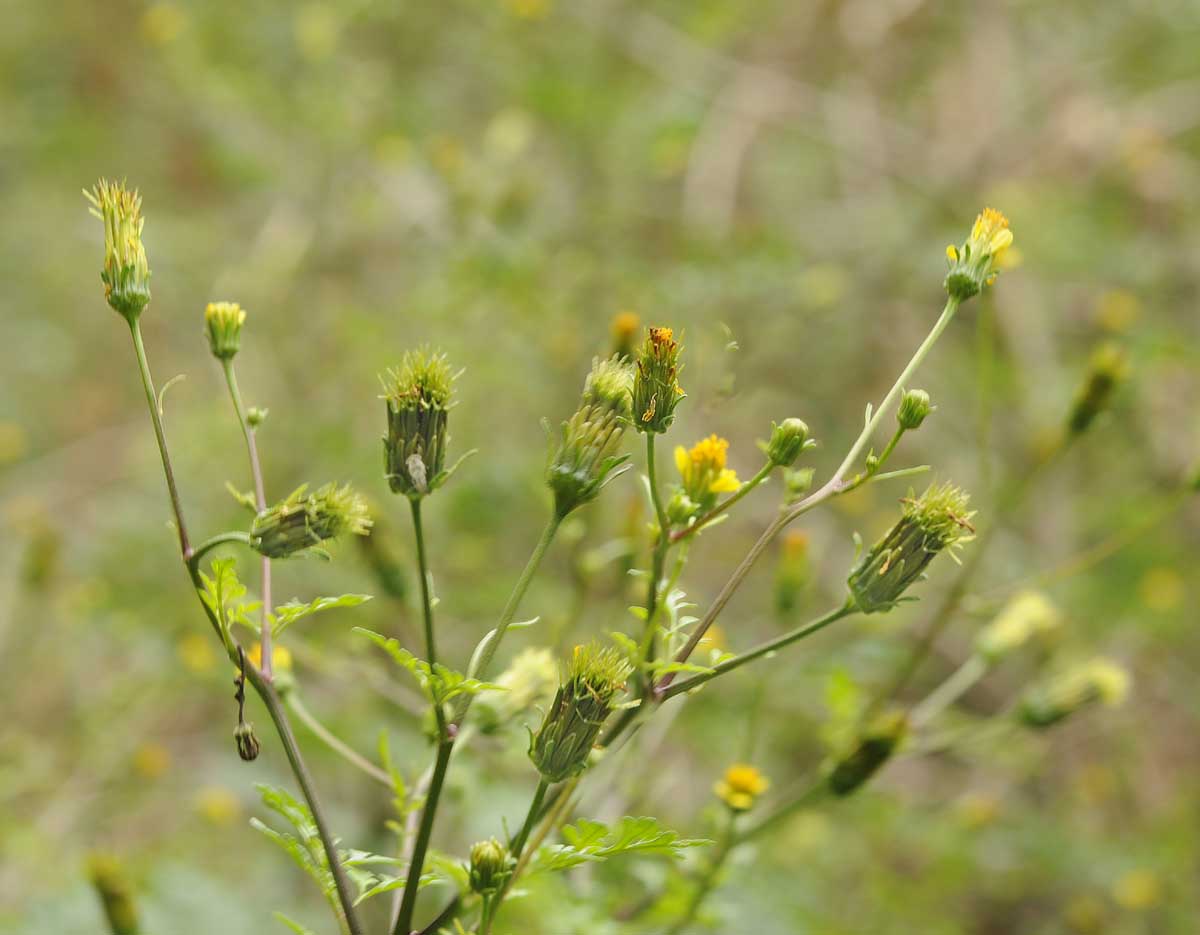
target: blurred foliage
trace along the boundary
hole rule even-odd
[[[378,599],[354,611],[333,610],[288,632],[300,693],[355,748],[374,751],[382,728],[406,776],[429,759],[413,694],[350,628],[360,624],[417,646],[407,512],[382,480],[380,374],[408,348],[435,341],[463,368],[450,452],[480,449],[425,512],[439,594],[439,643],[459,667],[495,617],[545,514],[543,428],[569,414],[591,356],[610,350],[609,321],[622,309],[684,332],[687,394],[670,439],[687,444],[714,431],[730,438],[729,465],[749,475],[773,420],[801,416],[819,440],[818,476],[829,473],[940,307],[943,253],[986,202],[1010,215],[1023,262],[957,321],[919,377],[939,408],[901,453],[970,488],[983,523],[1007,478],[1023,474],[1065,417],[1094,344],[1115,338],[1130,355],[1133,376],[1115,406],[1004,524],[973,593],[913,693],[943,678],[1011,587],[1163,509],[1197,454],[1200,131],[1200,6],[1190,2],[949,5],[910,0],[650,0],[451,0],[439,3],[7,3],[0,39],[0,188],[9,221],[0,227],[0,666],[7,702],[0,734],[0,932],[96,933],[102,921],[84,866],[92,850],[119,854],[137,891],[145,931],[203,935],[268,931],[271,911],[321,919],[320,896],[250,827],[255,781],[290,782],[277,743],[251,766],[234,755],[232,681],[179,574],[157,460],[122,324],[101,300],[99,233],[78,191],[102,174],[127,177],[145,196],[154,301],[142,321],[159,382],[186,372],[164,400],[177,471],[197,533],[243,523],[222,482],[248,487],[240,438],[201,332],[206,302],[236,299],[249,313],[239,364],[247,400],[272,412],[261,433],[269,493],[338,478],[371,494],[379,524],[367,547],[343,545],[334,563],[279,565],[276,597],[370,591]],[[1116,654],[1135,674],[1131,704],[1016,743],[970,745],[897,762],[858,798],[803,815],[736,855],[705,913],[721,931],[788,933],[1195,932],[1200,823],[1197,584],[1200,508],[1189,502],[1087,573],[1052,580],[1049,589],[1068,615],[1063,648]],[[915,603],[879,620],[851,621],[778,659],[716,683],[681,710],[651,767],[632,763],[582,791],[581,816],[654,813],[686,837],[705,837],[712,784],[739,750],[784,789],[819,760],[838,705],[886,680],[949,571],[940,569]],[[514,634],[503,653],[625,627],[628,555],[645,562],[645,510],[631,474],[575,519],[524,605],[540,626]],[[869,487],[804,521],[810,567],[783,601],[761,566],[721,620],[733,649],[762,639],[841,592],[856,529],[870,542],[893,518],[899,487]],[[613,933],[630,902],[663,886],[664,864],[635,862],[535,880],[505,916],[511,931]],[[532,778],[520,744],[484,740],[453,771],[435,846],[458,852],[523,814]],[[388,796],[304,735],[338,831],[357,848],[387,850]],[[695,545],[683,588],[703,604],[772,514],[770,488]],[[1005,667],[964,700],[968,712],[999,711],[1039,661]],[[645,922],[653,931],[685,897],[670,888]]]

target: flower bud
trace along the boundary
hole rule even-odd
[[[473,844],[470,852],[469,881],[471,889],[474,893],[485,896],[495,895],[503,888],[512,874],[515,864],[506,848],[494,838]]]
[[[672,328],[650,327],[643,345],[637,355],[632,404],[633,421],[638,431],[646,433],[664,433],[673,422],[675,408],[685,395],[678,382],[678,377],[682,367],[679,362],[680,346],[674,339]]]
[[[103,221],[105,254],[101,279],[105,286],[106,302],[132,324],[137,320],[151,298],[149,286],[150,271],[142,239],[144,220],[141,215],[141,198],[137,190],[129,191],[123,184],[101,179],[91,191],[83,190],[91,206],[89,213]]]
[[[634,353],[635,341],[640,325],[640,317],[632,311],[622,311],[613,318],[611,329],[614,355],[623,358],[632,358]]]
[[[567,671],[566,680],[560,686],[538,732],[531,737],[529,756],[543,777],[551,783],[562,781],[583,771],[602,726],[612,711],[615,698],[624,689],[625,680],[633,669],[619,651],[593,643],[576,647]]]
[[[1079,435],[1088,429],[1098,415],[1109,407],[1113,393],[1128,374],[1128,366],[1124,352],[1115,344],[1106,343],[1097,348],[1091,357],[1086,377],[1075,398],[1067,423],[1068,431],[1071,435]]]
[[[221,360],[230,360],[236,355],[240,347],[240,333],[246,317],[245,311],[237,303],[217,302],[208,304],[205,311],[205,330],[212,355]]]
[[[808,438],[809,429],[805,422],[797,418],[789,418],[777,425],[772,422],[772,433],[765,450],[767,457],[774,465],[790,468],[804,450],[814,447],[816,443]]]
[[[1061,624],[1061,615],[1053,603],[1042,592],[1022,591],[1013,596],[1005,605],[997,617],[977,634],[975,641],[975,651],[989,663],[997,662],[1037,635],[1056,629]]]
[[[547,468],[546,480],[554,495],[556,516],[561,519],[580,506],[596,498],[605,485],[621,473],[620,467],[629,456],[617,454],[630,414],[630,394],[633,376],[631,366],[621,358],[615,356],[606,360],[595,360],[585,383],[579,408],[571,418],[562,424],[560,439]]]
[[[87,867],[88,878],[100,899],[111,932],[115,935],[139,935],[139,922],[132,888],[119,861],[115,858],[99,854],[93,854],[88,858]]]
[[[995,209],[985,208],[975,221],[970,236],[961,247],[947,246],[946,251],[949,268],[944,285],[949,295],[961,301],[967,300],[994,282],[997,274],[997,266],[1012,243],[1013,237],[1007,218]]]
[[[756,768],[747,764],[738,763],[732,765],[726,770],[722,779],[714,785],[714,794],[734,812],[744,812],[753,807],[757,800],[769,787],[769,780]]]
[[[968,540],[974,532],[969,520],[974,514],[966,509],[970,498],[958,488],[948,484],[931,485],[921,497],[914,499],[911,495],[903,501],[902,517],[885,536],[863,555],[851,573],[848,582],[851,594],[860,611],[866,614],[892,609],[910,585],[923,575],[924,570],[938,553]]]
[[[906,431],[910,431],[918,429],[926,418],[934,408],[931,404],[929,395],[924,390],[909,390],[904,393],[897,411],[897,420],[900,428]]]
[[[1087,705],[1098,702],[1110,706],[1117,706],[1123,702],[1129,691],[1129,676],[1124,669],[1107,658],[1099,657],[1066,670],[1047,681],[1028,690],[1019,703],[1018,717],[1026,726],[1041,729],[1059,722]]]
[[[391,490],[415,499],[425,496],[443,484],[450,474],[445,467],[448,416],[455,378],[444,355],[425,351],[410,351],[405,354],[399,366],[388,373],[384,381],[389,433],[384,439],[385,471]]]
[[[906,736],[908,725],[906,716],[898,711],[880,716],[865,729],[850,752],[834,763],[828,777],[829,790],[836,796],[843,797],[852,794],[870,779],[889,759]]]
[[[672,507],[672,519],[680,522],[693,515],[709,510],[715,505],[720,494],[736,492],[742,486],[735,471],[726,467],[726,455],[729,445],[727,440],[714,434],[695,444],[690,450],[678,445],[674,453],[676,466],[681,478],[680,493]]]
[[[249,427],[255,429],[261,426],[268,416],[269,410],[265,408],[252,406],[246,410],[246,420]]]
[[[269,558],[285,558],[318,546],[325,541],[344,534],[367,535],[372,524],[368,516],[365,501],[348,485],[340,487],[331,483],[308,495],[306,484],[298,488],[283,501],[257,514],[250,529],[251,547]]]
[[[239,756],[243,761],[253,761],[258,757],[260,750],[260,745],[251,724],[241,721],[235,728],[234,736]]]

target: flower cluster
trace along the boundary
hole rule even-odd
[[[141,215],[141,198],[137,190],[128,190],[124,184],[101,179],[91,191],[83,190],[91,205],[90,213],[102,221],[104,226],[104,267],[101,274],[106,300],[112,308],[132,323],[137,320],[151,298],[149,286],[150,272],[142,238],[144,220]]]
[[[681,346],[675,341],[672,328],[650,327],[644,342],[637,355],[632,404],[633,420],[639,432],[664,434],[673,422],[675,408],[685,395],[677,379],[682,368],[679,362]]]
[[[259,513],[253,521],[250,532],[250,545],[268,558],[284,558],[313,549],[328,540],[344,534],[367,535],[372,524],[365,501],[348,485],[341,486],[331,483],[312,493],[307,493],[307,485],[300,486],[284,500]]]
[[[932,485],[918,498],[905,498],[901,518],[880,541],[864,553],[849,576],[848,582],[852,598],[860,611],[866,614],[890,610],[913,583],[921,577],[925,569],[936,555],[968,540],[973,532],[970,520],[974,514],[968,511],[969,497],[953,484]]]

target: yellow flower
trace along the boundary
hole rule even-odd
[[[212,786],[202,789],[197,795],[195,801],[196,808],[201,817],[215,825],[228,825],[238,818],[241,811],[240,802],[233,792],[223,787]]]
[[[1134,870],[1121,877],[1113,886],[1113,898],[1122,907],[1129,910],[1142,910],[1152,907],[1160,901],[1162,894],[1161,882],[1155,874],[1146,870]]]
[[[1008,601],[996,618],[976,636],[976,650],[988,660],[994,662],[1018,648],[1034,637],[1053,630],[1061,624],[1061,617],[1057,609],[1045,595],[1036,591],[1021,591]]]
[[[990,207],[978,215],[972,230],[971,241],[973,249],[991,256],[994,261],[999,261],[1013,241],[1008,219],[1000,212]]]
[[[132,322],[136,320],[150,300],[149,280],[150,272],[142,238],[144,219],[141,214],[141,198],[136,189],[130,190],[123,184],[101,179],[91,191],[83,190],[90,205],[89,212],[104,223],[104,268],[100,276],[105,286],[105,297],[112,308]]]
[[[211,671],[215,665],[216,657],[212,646],[211,637],[198,633],[190,633],[183,636],[177,644],[177,654],[184,667],[194,674],[202,674]]]
[[[707,630],[704,635],[697,644],[697,649],[720,653],[724,653],[729,651],[726,636],[723,630],[719,625],[713,624]]]
[[[276,672],[280,670],[289,671],[293,668],[293,661],[291,651],[282,645],[275,644],[272,648],[272,658],[273,668]],[[256,668],[261,668],[262,655],[261,645],[256,642],[246,652],[246,658],[253,663]]]
[[[171,761],[170,753],[163,745],[155,743],[147,743],[138,747],[133,756],[133,765],[136,772],[144,778],[153,779],[160,777],[169,769]]]
[[[617,313],[614,317],[611,324],[611,331],[613,343],[613,352],[624,357],[632,357],[634,352],[635,344],[641,325],[640,318],[634,311],[624,310]]]
[[[176,4],[169,2],[160,2],[147,7],[140,20],[139,27],[143,40],[151,45],[166,45],[177,39],[187,25],[187,13]]]
[[[735,471],[726,467],[726,453],[729,445],[728,441],[714,434],[697,443],[690,451],[680,446],[675,449],[675,462],[682,479],[684,492],[696,503],[705,506],[711,503],[715,494],[737,491],[741,485]]]
[[[993,283],[999,267],[1004,263],[1005,255],[1014,241],[1008,220],[1001,212],[987,207],[977,217],[968,238],[960,247],[950,246],[946,247],[946,255],[950,268],[945,281],[945,286],[950,295],[962,301],[968,299]]]
[[[754,805],[757,798],[769,788],[769,781],[759,770],[748,764],[737,763],[730,766],[726,771],[723,778],[714,785],[714,792],[728,807],[735,811],[746,811]]]

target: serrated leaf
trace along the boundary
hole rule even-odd
[[[411,673],[432,704],[439,705],[461,695],[475,695],[485,691],[504,691],[503,686],[474,679],[440,664],[430,665],[407,650],[396,640],[363,628],[355,628],[355,632],[364,634],[390,655],[397,664]]]
[[[273,619],[272,630],[277,636],[293,623],[310,615],[333,608],[358,606],[372,599],[371,595],[361,594],[345,594],[335,597],[319,597],[307,603],[293,600],[275,608]]]
[[[289,855],[299,868],[316,882],[335,915],[341,918],[341,910],[334,879],[324,847],[308,807],[285,790],[264,784],[256,785],[265,806],[286,820],[292,827],[295,834],[278,831],[256,818],[251,818],[250,825],[274,842]]]
[[[238,504],[254,514],[258,513],[256,499],[253,493],[240,491],[230,482],[226,480],[225,488]]]
[[[543,846],[534,856],[530,865],[529,873],[561,871],[567,870],[585,863],[602,861],[623,854],[663,855],[677,858],[684,849],[711,843],[705,839],[682,839],[678,833],[663,826],[653,817],[635,817],[625,816],[613,827],[587,819],[581,819],[574,825],[567,825],[561,830],[565,844]]]
[[[239,579],[236,570],[236,561],[232,558],[217,558],[211,564],[212,576],[199,572],[203,587],[199,594],[201,599],[217,618],[227,635],[233,624],[241,624],[257,631],[258,627],[250,615],[261,607],[260,602],[244,602],[240,600],[248,591]]]

